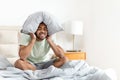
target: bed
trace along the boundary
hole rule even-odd
[[[18,45],[20,31],[21,27],[15,26],[0,26],[0,55],[2,56],[0,62],[0,80],[117,80],[116,73],[113,68],[109,68],[105,70],[99,69],[101,68],[89,66],[85,60],[72,60],[67,63],[60,68],[57,68],[53,66],[48,67],[47,69],[31,71],[32,70],[23,70],[25,71],[15,68],[13,65],[15,61],[19,58],[18,53],[19,46]],[[2,65],[4,66],[1,66]]]

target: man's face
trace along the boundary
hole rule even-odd
[[[41,23],[38,28],[35,34],[36,34],[36,37],[38,41],[40,41],[46,38],[48,33],[48,31],[46,25],[43,23]]]

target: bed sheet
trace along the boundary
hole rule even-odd
[[[8,67],[4,70],[0,70],[0,76],[5,80],[113,80],[113,79],[115,80],[115,77],[114,78],[109,76],[111,75],[106,73],[111,73],[110,70],[106,70],[106,71],[101,69],[97,67],[93,67],[88,65],[87,62],[86,62],[82,60],[78,60],[76,61],[70,61],[65,64],[60,68],[57,68],[53,66],[51,66],[46,69],[31,71],[33,70],[23,70],[25,71],[16,68],[14,67]],[[115,74],[113,75],[115,76]]]

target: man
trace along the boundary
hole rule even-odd
[[[15,67],[23,70],[30,70],[43,69],[49,67],[50,65],[54,65],[56,67],[61,67],[67,60],[68,59],[64,56],[64,52],[63,50],[60,46],[55,44],[51,38],[52,37],[48,35],[48,30],[46,25],[42,22],[38,27],[37,31],[36,31],[34,35],[34,33],[30,33],[30,37],[21,37],[20,46],[19,53],[20,59],[15,62]],[[47,59],[46,55],[47,56],[50,49],[50,48],[52,49],[56,56],[57,57],[59,58],[53,59],[51,60],[46,62],[46,57]]]

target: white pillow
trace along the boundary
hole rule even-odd
[[[13,66],[6,58],[6,57],[0,55],[0,69],[3,69],[7,67],[12,67]]]
[[[15,62],[17,62],[15,61],[19,59],[19,57],[16,57],[12,58],[7,58],[8,62],[9,61],[13,66]]]
[[[117,75],[115,70],[111,68],[109,68],[105,70],[105,72],[108,76],[109,78],[110,76],[111,80],[117,80]]]
[[[21,31],[21,32],[25,33],[29,34],[28,33],[32,32],[33,33],[37,30],[38,26],[43,20],[43,16],[41,15],[44,13],[40,12],[38,12],[33,14],[32,14],[29,16],[28,17],[24,23],[22,27],[23,27]]]
[[[48,30],[48,34],[51,35],[55,33],[63,30],[62,26],[59,22],[54,16],[47,12],[44,12],[40,11],[42,12],[37,12],[32,14],[29,16],[28,17],[23,25],[23,27],[21,31],[21,32],[29,34],[27,33],[31,33],[29,32],[35,33],[40,23],[43,22],[47,25]]]

